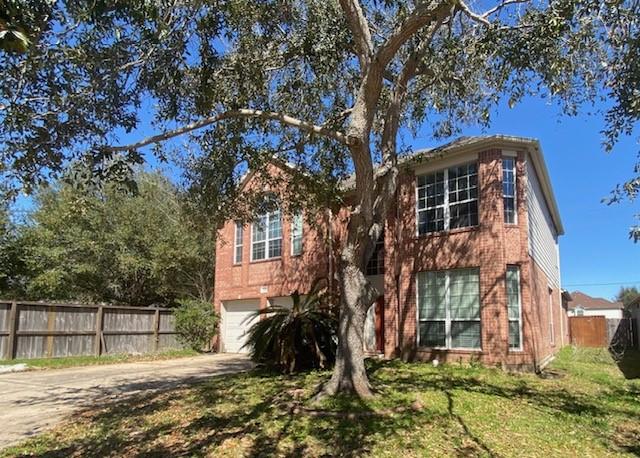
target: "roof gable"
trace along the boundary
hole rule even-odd
[[[595,298],[579,291],[576,291],[571,293],[572,300],[568,302],[568,307],[572,309],[580,307],[586,310],[597,309],[610,309],[615,310],[625,308],[621,302],[614,302],[601,298]]]

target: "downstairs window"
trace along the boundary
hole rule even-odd
[[[443,271],[421,272],[417,274],[418,306],[418,346],[423,347],[458,349],[481,349],[481,332],[479,278],[479,272],[478,268]]]

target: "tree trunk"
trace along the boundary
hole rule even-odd
[[[338,346],[335,366],[331,378],[319,393],[318,398],[339,393],[352,393],[364,398],[372,396],[371,387],[366,373],[364,361],[364,341],[363,336],[366,313],[368,308],[376,298],[377,292],[367,279],[362,268],[354,263],[343,259],[341,267],[340,290],[340,309],[338,329]]]

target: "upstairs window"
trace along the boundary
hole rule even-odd
[[[274,210],[258,217],[256,221],[252,224],[252,236],[251,257],[252,261],[261,260],[272,258],[280,257],[282,250],[282,229],[281,214],[280,210]]]
[[[417,276],[418,302],[418,345],[422,347],[472,349],[480,349],[481,343],[480,299],[479,288],[479,269],[460,269],[456,270],[431,272],[420,272]]]
[[[442,171],[420,176],[417,179],[417,201],[418,231],[420,235],[457,228],[474,226],[478,225],[478,200],[477,163],[472,163],[460,166],[452,167]]]
[[[235,222],[234,253],[234,263],[238,264],[242,263],[243,253],[243,236],[244,230],[243,226],[241,222]]]
[[[503,181],[503,191],[504,213],[504,222],[508,224],[515,224],[517,215],[516,208],[516,181],[515,158],[511,157],[503,157],[502,161]]]
[[[368,262],[366,268],[366,275],[379,275],[384,274],[384,232],[377,241],[372,256]]]
[[[303,240],[303,218],[301,213],[296,213],[293,217],[291,227],[291,254],[294,256],[302,254]]]

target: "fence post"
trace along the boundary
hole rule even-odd
[[[159,348],[159,338],[160,316],[160,312],[159,308],[155,308],[154,327],[154,352],[157,352]]]
[[[51,332],[55,331],[55,324],[56,306],[48,306],[47,317],[47,331]],[[47,358],[51,358],[53,356],[54,338],[53,333],[46,336],[47,342],[47,347],[46,354]]]
[[[102,352],[102,344],[101,346],[103,327],[103,308],[101,304],[97,309],[96,324],[96,328],[94,346],[94,352],[96,356],[100,356]]]
[[[14,359],[15,355],[15,348],[16,332],[18,315],[17,310],[18,305],[16,301],[12,301],[9,318],[9,332],[7,350],[6,359]]]

